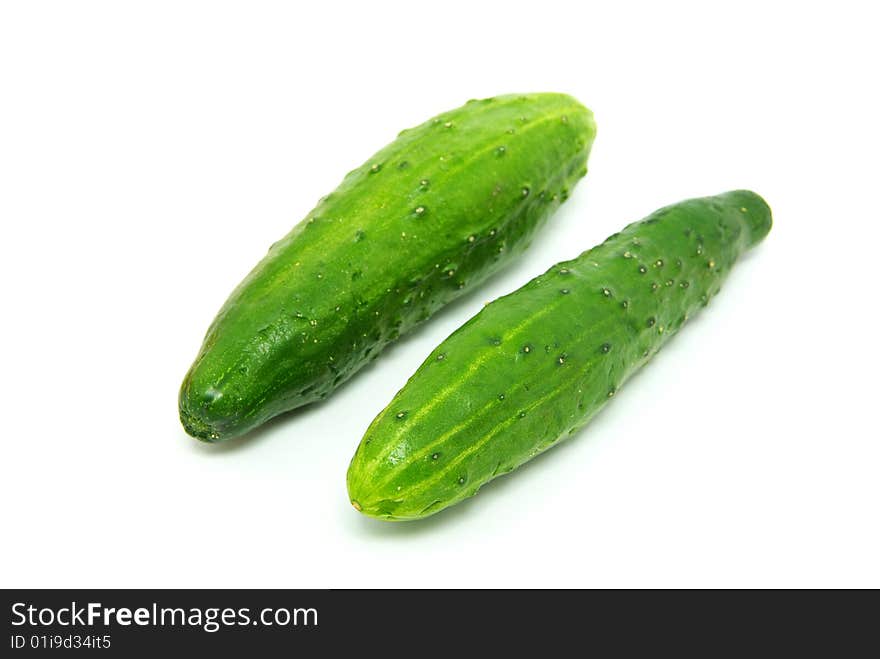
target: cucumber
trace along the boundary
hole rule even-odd
[[[579,430],[619,389],[690,317],[714,296],[739,256],[769,233],[772,215],[765,201],[751,191],[734,191],[716,196],[689,200],[663,208],[574,259],[556,265],[515,292],[494,301],[440,344],[370,425],[349,466],[347,482],[351,503],[363,514],[389,520],[411,520],[426,517],[475,494],[487,482],[510,471]]]
[[[200,351],[183,382],[179,395],[180,420],[188,434],[208,442],[240,436],[276,415],[323,398],[379,354],[387,344],[490,275],[527,247],[534,233],[583,175],[596,130],[591,112],[568,95],[547,93],[496,97],[471,102],[410,129],[355,170],[266,255],[229,297],[210,326]]]

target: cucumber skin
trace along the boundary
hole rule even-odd
[[[761,197],[749,191],[734,191],[717,196],[688,200],[659,210],[571,261],[559,263],[518,290],[491,303],[438,346],[369,427],[352,460],[346,481],[353,507],[369,516],[390,520],[411,520],[426,517],[475,494],[486,482],[513,469],[567,437],[590,420],[638,368],[647,362],[678,329],[716,293],[739,256],[768,233],[772,222],[770,209]]]
[[[323,199],[286,237],[272,246],[267,255],[232,293],[208,330],[201,349],[178,393],[180,420],[189,435],[211,442],[239,436],[281,413],[323,398],[378,354],[390,342],[493,273],[526,248],[537,228],[567,196],[569,190],[586,172],[586,162],[596,131],[591,112],[570,96],[549,93],[504,96],[474,101],[403,132],[362,166],[348,174],[338,189]]]

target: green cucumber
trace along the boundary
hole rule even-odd
[[[184,380],[179,395],[180,420],[188,433],[202,440],[217,441],[239,436],[285,411],[322,399],[378,354],[390,342],[481,281],[525,249],[538,228],[584,174],[595,131],[592,113],[568,95],[548,93],[504,96],[471,102],[399,134],[397,139],[347,175],[343,182],[266,255],[229,297],[208,330],[201,349]]]
[[[734,191],[716,196],[685,201],[662,209],[621,231],[573,260],[556,265],[515,292],[494,301],[440,344],[370,425],[353,458],[346,478],[352,506],[370,516],[393,521],[424,518],[475,494],[487,482],[510,471],[574,433],[602,407],[638,368],[645,364],[688,319],[715,295],[740,254],[765,237],[771,226],[771,213],[765,201],[751,191]]]

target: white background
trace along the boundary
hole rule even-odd
[[[2,229],[2,436],[0,585],[121,587],[732,586],[880,586],[880,434],[878,428],[878,163],[877,35],[867,2],[605,3],[481,2],[443,3],[5,2],[0,9],[0,225]],[[186,437],[177,420],[176,391],[213,315],[242,275],[326,193],[402,129],[477,96],[549,90],[570,92],[594,110],[599,128],[588,175],[522,259],[400,342],[323,404],[295,413],[244,440],[209,447]],[[489,301],[668,202],[744,186],[762,193],[774,210],[775,225],[767,240],[738,265],[721,294],[580,434],[457,507],[421,523],[387,524],[359,516],[348,503],[344,478],[349,459],[369,422],[436,344]]]

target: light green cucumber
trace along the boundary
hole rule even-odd
[[[473,495],[491,479],[510,471],[574,433],[608,402],[628,378],[715,295],[740,255],[766,236],[772,224],[769,206],[754,192],[734,191],[712,197],[694,199],[671,205],[630,226],[573,260],[556,265],[515,292],[494,301],[440,344],[371,424],[352,459],[346,482],[353,507],[369,516],[390,520],[412,520],[426,517]]]
[[[524,250],[537,230],[584,173],[595,130],[592,113],[568,95],[546,93],[504,96],[474,101],[401,133],[397,139],[347,175],[341,185],[323,200],[284,238],[277,243],[229,297],[208,330],[201,349],[184,380],[179,395],[179,416],[188,434],[211,442],[238,436],[285,411],[322,399],[377,355],[390,342],[481,281]]]

